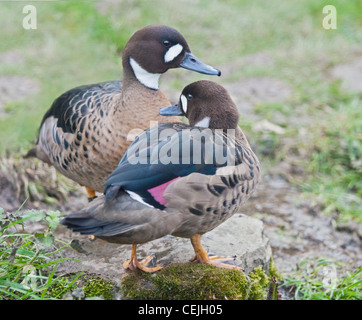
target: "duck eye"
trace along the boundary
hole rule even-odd
[[[164,40],[163,42],[164,46],[169,47],[171,44],[171,42],[167,40]]]
[[[188,100],[190,100],[194,97],[190,94],[188,94],[187,97]]]

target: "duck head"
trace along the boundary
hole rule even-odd
[[[138,81],[152,89],[158,89],[158,80],[160,75],[169,69],[181,67],[190,70],[209,75],[216,75],[220,76],[221,72],[213,67],[202,62],[192,54],[188,45],[184,37],[175,29],[168,26],[160,25],[152,25],[141,29],[134,33],[124,48],[122,55],[123,67],[126,72],[130,67]]]
[[[214,82],[206,80],[202,80],[190,84],[184,88],[180,96],[178,103],[172,106],[159,109],[159,114],[163,116],[183,116],[187,117],[191,126],[225,130],[230,129],[235,129],[238,127],[239,113],[235,104],[232,100],[226,89],[220,85]]]

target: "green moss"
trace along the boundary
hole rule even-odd
[[[281,281],[282,279],[282,275],[279,273],[278,272],[275,265],[274,264],[273,258],[272,257],[270,261],[269,272],[269,279],[273,277],[277,281]]]
[[[85,283],[82,287],[86,298],[104,296],[102,297],[106,300],[113,300],[114,286],[113,282],[111,281],[100,278],[95,277],[91,277],[87,279]]]
[[[67,291],[76,289],[76,286],[70,278],[71,277],[65,276],[60,276],[62,277],[57,277],[56,279],[47,291],[47,295],[52,298],[54,298],[61,299],[63,296]]]
[[[223,299],[234,300],[238,299],[243,300],[264,300],[269,283],[269,278],[261,268],[257,268],[247,276],[242,272],[236,270],[220,269],[213,266],[194,263],[184,263],[180,264],[176,263],[168,266],[157,273],[152,275],[139,272],[130,275],[123,279],[122,286],[123,295],[131,299],[140,300],[154,299],[152,300],[165,299],[179,300],[183,299],[198,300],[218,300]]]
[[[254,290],[250,290],[250,294],[249,295],[248,300],[259,300],[264,298],[265,294],[265,290],[269,285],[269,278],[261,267],[256,267],[254,271],[249,274],[250,284],[250,288]]]
[[[113,300],[115,292],[117,292],[118,288],[112,281],[103,279],[98,277],[82,274],[81,276],[73,275],[58,277],[47,291],[47,295],[52,298],[60,299],[64,298],[65,294],[71,292],[72,294],[75,290],[79,289],[83,290],[84,295],[82,295],[80,299],[95,298],[93,297],[102,298],[105,300]],[[73,296],[74,301],[78,299]]]

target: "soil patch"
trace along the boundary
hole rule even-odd
[[[267,77],[250,77],[252,78],[247,78],[234,82],[225,84],[225,86],[235,103],[236,103],[241,114],[246,114],[250,115],[254,106],[259,103],[266,102],[282,102],[292,96],[292,89],[285,83],[281,80]]]
[[[362,55],[355,57],[349,61],[345,63],[337,65],[332,68],[330,72],[332,77],[342,80],[342,85],[341,83],[342,88],[349,92],[362,92]]]
[[[19,101],[24,99],[31,94],[37,93],[40,89],[40,84],[34,79],[26,77],[20,76],[7,75],[5,76],[0,76],[0,116],[6,114],[4,109],[7,103],[11,101]]]
[[[274,261],[278,271],[285,275],[297,270],[300,263],[304,260],[311,259],[326,258],[343,264],[340,273],[362,266],[362,253],[361,229],[357,224],[351,223],[346,228],[336,223],[334,216],[323,214],[318,199],[303,199],[299,191],[283,178],[279,176],[265,175],[254,196],[245,206],[243,212],[251,216],[260,218],[264,223],[265,233],[270,240]]]

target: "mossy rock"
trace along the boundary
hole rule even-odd
[[[102,297],[106,300],[112,300],[114,296],[114,292],[115,288],[114,283],[111,281],[96,277],[89,277],[85,282],[85,283],[82,288],[83,288],[84,292],[86,298],[97,297]]]
[[[53,285],[48,291],[49,296],[55,298],[71,299],[76,300],[90,299],[113,300],[115,299],[115,296],[119,289],[114,282],[92,275],[83,274],[79,277],[77,281],[70,286],[69,285],[74,277],[76,275],[72,275],[69,277],[64,276],[59,278],[56,284]]]
[[[155,274],[148,274],[141,272],[136,272],[124,278],[122,282],[122,287],[123,295],[129,299],[140,300],[217,300],[223,299],[234,300],[265,300],[270,280],[270,277],[259,267],[248,275],[238,270],[221,269],[210,265],[206,265],[195,263],[176,263],[171,264]]]

